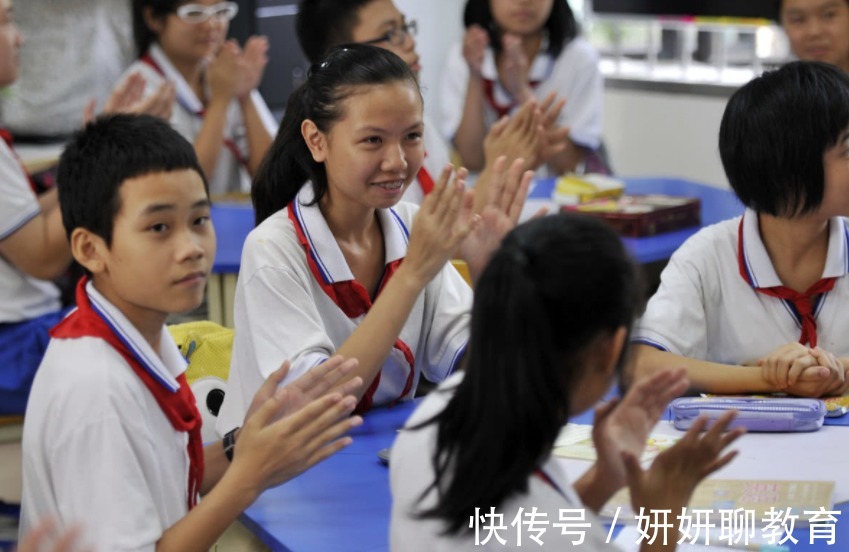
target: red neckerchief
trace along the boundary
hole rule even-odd
[[[757,292],[783,300],[790,305],[801,325],[801,335],[798,342],[803,344],[809,343],[811,347],[816,347],[818,338],[816,320],[813,313],[814,309],[815,298],[833,289],[837,278],[822,278],[811,286],[803,293],[798,292],[785,286],[776,286],[765,288],[756,288],[747,269],[743,253],[743,219],[741,219],[738,231],[738,263],[741,276]]]
[[[294,210],[294,202],[298,201],[297,196],[287,207],[288,215],[294,226],[298,239],[305,251],[308,265],[313,276],[326,294],[349,318],[353,319],[367,313],[372,305],[368,292],[358,281],[352,280],[329,283],[324,278],[312,251],[309,243]],[[414,358],[410,347],[399,338],[395,340],[393,347],[401,351],[410,367],[402,394],[389,405],[394,405],[410,392],[413,384],[414,372]],[[355,413],[365,413],[372,407],[374,395],[379,385],[382,369],[368,388],[355,409]],[[389,280],[400,265],[403,259],[398,259],[386,265],[376,296],[380,294]]]
[[[224,137],[223,144],[234,156],[238,163],[247,169],[248,165],[248,161],[244,156],[236,143],[232,139]],[[168,79],[164,71],[148,52],[141,56],[140,61],[148,65],[164,78]],[[197,117],[202,119],[205,113],[205,109],[197,110],[192,109],[182,97],[178,96],[177,101],[187,112]]]
[[[562,496],[566,496],[562,490],[547,473],[540,468],[534,470],[533,474],[545,483],[551,487]]]
[[[38,189],[34,181],[20,158],[14,148],[14,141],[12,133],[6,128],[0,127],[0,137],[7,145],[12,154],[18,162],[26,177],[33,192],[38,194]]]
[[[498,103],[494,95],[496,81],[484,78],[483,81],[483,87],[485,96],[488,103],[495,111],[499,119],[510,113],[517,105],[514,101],[507,105]],[[540,81],[533,80],[529,81],[529,85],[532,89],[537,87]]]
[[[429,172],[423,164],[417,174],[417,178],[421,187],[423,191],[423,195],[426,196],[431,193],[434,187],[434,181],[432,177]],[[425,158],[427,157],[427,153],[425,151]]]
[[[83,337],[93,337],[103,339],[121,355],[149,390],[175,430],[189,433],[189,439],[187,447],[190,463],[188,482],[188,508],[192,509],[196,505],[204,470],[203,446],[201,434],[202,419],[196,405],[194,396],[187,383],[183,373],[177,378],[180,388],[178,392],[172,392],[157,381],[104,318],[92,306],[85,288],[89,277],[82,277],[78,284],[76,292],[77,309],[50,330],[51,338],[62,339],[71,339]]]

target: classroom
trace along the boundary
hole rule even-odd
[[[849,550],[849,428],[849,7],[849,0],[226,0],[0,0],[0,407],[0,552],[165,551],[252,551],[669,550]]]

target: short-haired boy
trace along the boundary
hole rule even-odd
[[[637,376],[669,367],[685,366],[693,389],[717,393],[782,392],[805,396],[839,395],[849,389],[849,339],[849,229],[845,218],[849,213],[849,76],[834,66],[813,62],[795,62],[760,76],[738,90],[728,102],[720,128],[719,149],[728,180],[739,199],[747,208],[743,216],[700,230],[675,253],[661,276],[661,284],[634,332]]]
[[[206,183],[191,144],[158,117],[121,115],[101,119],[85,127],[68,146],[59,164],[61,210],[74,257],[88,272],[77,288],[77,309],[51,331],[52,339],[36,377],[27,410],[23,441],[24,466],[21,533],[25,534],[43,518],[54,518],[64,527],[80,522],[97,550],[208,550],[230,523],[268,487],[282,483],[351,442],[344,434],[360,420],[347,417],[356,404],[350,392],[359,382],[317,399],[349,372],[356,361],[331,360],[292,385],[276,390],[287,369],[284,365],[258,392],[235,444],[217,442],[203,447],[200,430],[201,419],[183,373],[186,365],[164,324],[169,313],[191,310],[201,302],[216,247]]]

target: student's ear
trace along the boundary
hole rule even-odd
[[[99,236],[83,228],[77,228],[72,231],[70,239],[70,245],[72,254],[76,261],[78,262],[92,274],[103,272],[106,268],[105,259],[105,254],[108,249],[104,240]]]
[[[165,24],[164,21],[164,17],[155,15],[151,7],[148,6],[143,8],[143,18],[146,26],[157,35],[161,34],[164,29]]]
[[[320,130],[312,120],[306,119],[302,122],[301,129],[301,134],[307,145],[315,162],[320,163],[326,161],[327,144],[325,135]]]

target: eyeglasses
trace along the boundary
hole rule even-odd
[[[399,46],[403,44],[408,36],[413,37],[417,34],[417,24],[415,20],[411,20],[398,28],[393,28],[380,37],[362,42],[364,44],[375,44],[383,42],[387,42],[394,46]]]
[[[197,24],[202,23],[213,17],[217,20],[222,21],[230,21],[237,15],[239,7],[236,2],[227,1],[218,3],[209,7],[198,4],[185,4],[176,9],[176,13],[179,18],[187,23]]]

